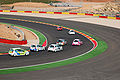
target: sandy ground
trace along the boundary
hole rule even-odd
[[[20,3],[8,4],[2,5],[2,7],[0,9],[10,9],[10,7],[14,6],[13,10],[26,10],[39,11],[50,11],[52,12],[55,11],[53,12],[58,11],[63,11],[64,13],[65,10],[77,8],[75,7],[58,7],[50,6],[49,4],[41,3],[27,2],[18,2]]]
[[[70,9],[74,9],[76,7],[55,7],[48,5],[50,4],[40,3],[26,2],[18,2],[20,3],[9,4],[3,5],[1,6],[5,6],[5,7],[0,7],[2,8],[6,9],[5,8],[7,5],[7,7],[11,7],[14,6],[14,10],[31,10],[36,11],[34,10],[41,11],[61,11]],[[83,3],[77,2],[71,2],[73,3],[70,2],[69,4],[77,5],[81,5],[81,3],[83,7],[79,9],[74,10],[76,11],[85,10],[90,10],[88,9],[103,7],[103,4],[105,3],[97,3],[93,2],[95,3],[91,2],[86,2],[88,3],[81,2]]]
[[[53,7],[49,5],[44,3],[40,3],[30,2],[17,2],[19,3],[10,4],[6,4],[1,6],[9,6],[10,7],[14,5],[16,7],[29,7],[40,8]]]
[[[0,30],[1,34],[0,32],[0,38],[3,38],[13,40],[20,40],[24,39],[22,38],[25,37],[25,38],[28,42],[28,44],[24,46],[30,46],[32,44],[39,44],[39,39],[36,35],[36,34],[28,30],[18,27],[15,26],[15,27],[20,29],[24,32],[25,36],[23,36],[22,37],[22,33],[14,29],[10,28],[10,26],[5,24],[0,24]],[[20,36],[18,39],[17,35],[20,34]],[[9,27],[9,28],[8,29],[8,27]]]
[[[99,3],[93,2],[89,2],[77,3],[73,2],[75,3],[73,4],[82,5],[82,7],[74,10],[69,11],[72,12],[80,12],[93,11],[94,9],[98,9],[99,8],[104,7],[104,6],[106,2]]]
[[[23,10],[34,11],[39,11],[52,12],[62,12],[60,11],[64,12],[66,10],[71,9],[75,9],[77,7],[52,7],[44,8],[40,8],[28,7],[15,7],[14,10],[19,10],[23,11],[21,10],[25,11]]]
[[[20,32],[16,30],[11,28],[9,25],[1,24],[0,25],[0,30],[1,34],[0,32],[0,38],[3,38],[13,40],[22,40],[22,36],[23,37],[21,33]],[[19,34],[20,36],[21,37],[18,36]]]
[[[25,45],[22,46],[29,46],[33,44],[39,44],[39,39],[37,35],[31,31],[18,27],[16,27],[20,29],[24,32],[25,36],[25,39],[29,42]]]
[[[71,5],[82,5],[81,9],[80,7],[57,7],[51,6],[48,4],[42,3],[28,2],[22,2],[11,4],[6,4],[1,6],[4,6],[0,8],[3,9],[10,9],[10,7],[14,6],[13,10],[27,10],[38,11],[42,11],[49,12],[47,11],[52,12],[71,12],[86,13],[102,13],[106,12],[104,13],[108,14],[114,14],[110,12],[110,13],[109,12],[109,8],[113,7],[112,10],[114,11],[111,11],[116,13],[119,12],[116,7],[115,5],[114,7],[109,4],[108,3],[108,7],[105,5],[109,2],[102,2],[104,1],[99,2],[99,0],[97,3],[97,0],[96,1],[95,3],[95,0],[91,2],[88,2],[84,1],[86,2],[82,2],[79,0],[75,0],[79,2],[67,2]],[[103,10],[106,9],[107,11],[107,12]],[[113,2],[112,4],[114,4]],[[114,10],[115,9],[117,10]]]

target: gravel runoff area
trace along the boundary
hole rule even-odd
[[[16,15],[29,16],[40,17],[51,18],[58,19],[67,20],[81,22],[85,22],[95,24],[103,25],[116,28],[120,28],[120,20],[108,19],[100,18],[91,16],[81,15],[73,15],[61,14],[63,15],[59,14],[47,14],[33,13],[35,14],[31,13],[12,13],[0,12],[0,14]]]

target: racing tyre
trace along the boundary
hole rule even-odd
[[[25,56],[29,56],[29,54],[27,55],[26,53]]]
[[[56,49],[54,52],[56,53]]]

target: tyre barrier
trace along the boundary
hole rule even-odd
[[[24,11],[10,10],[0,10],[0,12],[12,12],[25,13],[40,13],[53,14],[66,14],[79,15],[84,15],[93,16],[97,16],[98,18],[102,18],[113,19],[120,20],[120,17],[113,17],[107,16],[103,16],[100,14],[93,14],[83,13],[79,13],[65,12],[50,12],[36,11]]]

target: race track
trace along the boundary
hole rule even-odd
[[[55,68],[29,72],[13,74],[4,75],[0,76],[0,79],[5,80],[10,80],[8,79],[17,80],[120,80],[120,42],[119,44],[120,39],[119,34],[120,36],[120,30],[118,29],[108,27],[99,25],[91,24],[80,22],[69,21],[63,20],[52,19],[42,18],[25,17],[21,16],[15,16],[9,15],[11,16],[4,15],[0,15],[0,17],[6,17],[22,19],[33,20],[46,22],[53,23],[65,26],[74,27],[74,28],[82,30],[92,34],[98,37],[103,40],[108,44],[108,48],[107,51],[106,51],[100,55],[91,59],[86,60],[81,62],[65,66]],[[80,47],[74,48],[69,45],[71,44],[67,44],[70,46],[68,47],[65,46],[65,50],[64,51],[59,53],[60,54],[45,54],[42,52],[43,55],[40,55],[42,54],[36,56],[37,53],[33,54],[33,55],[26,58],[27,57],[21,57],[18,59],[26,59],[26,61],[29,60],[27,61],[31,60],[32,61],[28,64],[31,64],[33,60],[33,62],[37,63],[36,61],[43,62],[41,61],[44,57],[49,58],[45,60],[52,60],[50,61],[57,59],[59,60],[60,59],[66,58],[77,55],[83,53],[79,49],[83,50],[83,52],[87,51],[92,48],[92,43],[91,43],[86,39],[83,37],[79,35],[77,35],[73,37],[71,37],[68,35],[67,34],[63,36],[62,34],[68,33],[67,32],[67,30],[64,30],[64,32],[57,32],[59,33],[55,35],[56,32],[50,32],[50,30],[55,31],[56,31],[56,28],[55,28],[43,25],[32,23],[17,21],[8,20],[0,19],[0,22],[12,23],[16,24],[21,25],[32,28],[41,32],[48,38],[49,42],[50,43],[51,43],[55,42],[58,38],[57,36],[61,37],[65,37],[65,39],[69,39],[71,43],[71,41],[74,37],[78,37],[78,36],[83,39],[84,42],[86,42],[86,44]],[[13,60],[13,61],[17,59],[15,58],[8,58],[8,56],[3,56],[0,61],[4,59],[7,63],[7,59]],[[3,63],[0,62],[0,68],[8,66],[4,66],[5,62]],[[10,63],[9,62],[8,67],[17,66],[21,66],[19,65],[13,65]],[[34,62],[34,57],[36,57],[36,58]],[[26,63],[22,64],[25,65],[28,63]],[[45,29],[48,28],[51,28],[49,29]],[[45,28],[43,26],[47,27]],[[21,62],[22,61],[18,62],[21,63]],[[70,54],[69,56],[67,55]],[[47,56],[50,55],[49,57]],[[39,26],[41,27],[38,27]],[[40,57],[42,58],[39,58]]]
[[[3,22],[15,24],[25,26],[36,30],[41,32],[41,33],[45,34],[45,35],[48,39],[49,44],[54,43],[56,43],[57,40],[63,38],[61,39],[66,39],[68,42],[68,44],[63,47],[65,49],[61,52],[54,53],[45,51],[39,52],[31,52],[31,55],[27,57],[26,56],[22,57],[14,57],[14,58],[7,55],[5,56],[0,56],[0,68],[6,68],[19,67],[23,66],[32,65],[46,63],[60,60],[69,58],[79,55],[88,51],[93,47],[92,43],[87,39],[84,37],[78,34],[74,35],[68,35],[68,30],[65,30],[65,29],[62,31],[57,31],[56,27],[49,26],[41,24],[31,23],[27,22],[19,21],[12,20],[0,19],[0,22]],[[84,43],[84,45],[80,46],[72,46],[72,41],[76,38],[80,38]]]

